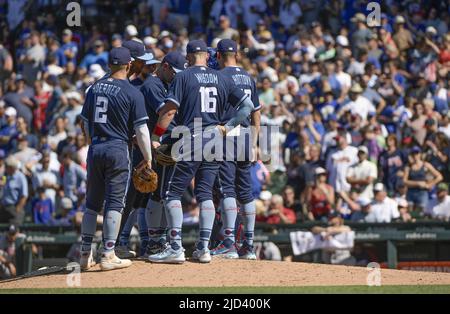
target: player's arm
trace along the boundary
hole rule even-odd
[[[240,100],[240,105],[239,103],[238,108],[235,117],[234,117],[227,122],[224,127],[225,133],[241,124],[242,123],[247,119],[254,109],[254,107],[253,103],[250,98],[246,95],[244,93],[242,100]]]
[[[178,108],[177,104],[171,100],[167,100],[162,108],[158,112],[159,117],[155,127],[152,133],[152,141],[155,149],[158,144],[161,137],[166,131],[170,124],[174,118]]]
[[[156,111],[159,117],[154,129],[152,133],[152,143],[154,148],[158,147],[161,136],[165,133],[170,124],[174,118],[180,106],[181,101],[183,97],[183,91],[185,90],[183,82],[183,75],[176,75],[170,86],[167,94],[167,98],[164,100]]]
[[[82,111],[80,115],[81,121],[82,119],[81,128],[83,133],[89,145],[91,144],[91,138],[89,132],[89,127],[90,107],[90,99],[92,98],[92,94],[90,93],[90,89],[89,89],[86,94],[85,101],[83,105]]]
[[[252,138],[252,143],[253,149],[254,159],[256,158],[257,144],[260,131],[261,119],[261,106],[259,102],[259,96],[257,95],[255,82],[253,81],[252,87],[252,91],[251,95],[253,104],[254,105],[254,109],[251,114],[251,119],[252,133],[253,131]]]
[[[145,103],[143,95],[139,91],[134,99],[134,106],[132,107],[133,111],[132,114],[134,130],[136,135],[136,140],[144,159],[147,163],[150,168],[151,164],[152,157],[150,141],[150,133],[147,124],[148,116],[145,107]]]

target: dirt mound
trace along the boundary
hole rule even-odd
[[[227,260],[215,260],[209,264],[203,264],[188,262],[181,265],[174,265],[152,264],[142,261],[135,261],[130,268],[105,272],[100,271],[98,266],[87,272],[81,273],[81,287],[85,288],[114,287],[210,287],[233,286],[329,286],[352,285],[366,285],[367,276],[369,272],[366,268],[315,264],[284,262]],[[450,274],[444,273],[405,271],[381,269],[382,285],[427,285],[450,284]],[[56,274],[0,283],[0,288],[66,288],[66,274]]]

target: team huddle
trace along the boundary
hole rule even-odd
[[[245,70],[237,66],[237,43],[223,38],[212,52],[201,39],[188,42],[186,57],[177,52],[169,52],[160,63],[140,42],[132,40],[110,51],[109,62],[110,72],[88,89],[82,112],[83,129],[90,143],[87,162],[87,180],[86,211],[83,217],[80,265],[84,271],[96,264],[92,248],[92,244],[97,224],[97,215],[103,210],[104,214],[100,266],[102,270],[124,268],[133,264],[129,259],[137,257],[155,263],[182,263],[186,261],[182,240],[183,209],[181,199],[188,186],[194,181],[194,193],[200,209],[198,239],[191,259],[208,264],[214,256],[231,259],[257,259],[253,249],[253,237],[255,221],[255,204],[252,193],[250,168],[255,156],[260,120],[260,107],[254,81]],[[219,206],[222,225],[220,241],[211,247],[211,236],[216,216],[216,209],[212,193],[216,191],[220,198]],[[127,247],[130,231],[137,219],[140,238],[140,252],[134,252]],[[235,134],[237,130],[252,130],[243,155],[239,155]],[[244,238],[239,245],[236,240],[236,223],[239,208],[243,219]],[[123,209],[128,208],[127,215],[121,225]],[[184,131],[182,135],[173,136],[182,127]],[[205,154],[212,145],[216,148]]]

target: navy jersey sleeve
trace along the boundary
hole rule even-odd
[[[169,101],[174,103],[179,108],[182,102],[182,101],[184,89],[184,82],[183,75],[180,74],[176,75],[174,79],[170,85],[168,92],[168,94],[164,101],[157,110],[158,111],[163,107],[164,107],[165,103]]]
[[[157,113],[158,113],[159,110],[161,106],[165,101],[167,95],[164,86],[159,84],[146,84],[141,87],[141,91],[144,96],[147,107],[151,109],[153,111]]]
[[[84,103],[81,114],[80,115],[81,119],[86,120],[84,121],[89,122],[89,118],[91,115],[91,111],[92,105],[91,105],[93,97],[91,92],[90,89],[86,95]]]
[[[135,92],[137,93],[133,93],[133,99],[131,103],[132,103],[131,118],[134,127],[136,127],[144,123],[148,120],[148,116],[145,107],[145,103],[144,96],[138,91]]]
[[[254,110],[252,111],[257,111],[261,109],[261,106],[259,102],[259,98],[257,92],[256,86],[256,82],[252,79],[252,92],[251,99],[253,103],[254,107]]]

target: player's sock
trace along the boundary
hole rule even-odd
[[[223,234],[224,238],[223,243],[226,247],[230,247],[234,244],[235,240],[234,229],[237,216],[237,209],[236,198],[228,197],[223,200],[222,214],[223,212]]]
[[[106,252],[110,252],[114,250],[116,240],[119,232],[121,219],[122,215],[119,211],[113,210],[107,210],[105,216],[103,224],[103,250]]]
[[[172,200],[165,203],[165,207],[168,227],[168,236],[169,242],[173,250],[177,250],[182,248],[181,230],[182,226],[183,218],[183,214],[181,202],[180,200]]]
[[[167,242],[167,223],[166,212],[163,206],[162,213],[160,222],[159,235],[160,233],[159,243],[163,244]]]
[[[137,221],[140,239],[140,255],[143,255],[148,244],[149,238],[148,234],[148,230],[146,218],[146,208],[138,208],[137,211]]]
[[[82,220],[81,229],[81,251],[90,251],[97,224],[97,212],[94,211],[90,209],[87,209],[83,216]]]
[[[244,235],[245,240],[249,245],[253,245],[253,241],[255,224],[256,212],[255,202],[254,200],[250,202],[243,205]]]
[[[153,246],[157,244],[161,238],[166,228],[162,229],[161,224],[163,213],[164,212],[163,205],[159,202],[150,199],[147,205],[146,212],[146,217],[148,228],[148,232],[149,246]]]
[[[128,246],[129,240],[130,235],[133,227],[136,222],[137,216],[137,210],[134,209],[133,208],[129,214],[127,221],[125,223],[119,238],[119,245],[122,246]]]
[[[212,200],[208,200],[200,203],[200,212],[199,223],[200,237],[199,235],[200,240],[197,245],[197,249],[208,248],[210,238],[215,217],[215,209],[214,204]]]

